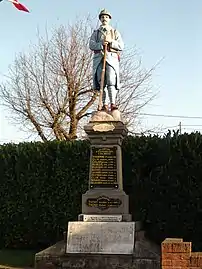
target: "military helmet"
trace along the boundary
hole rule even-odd
[[[102,15],[108,15],[110,19],[112,18],[111,14],[105,9],[101,10],[101,11],[99,15],[99,19],[100,19]]]

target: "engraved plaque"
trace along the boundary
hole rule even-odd
[[[68,227],[67,242],[66,253],[83,253],[118,254],[132,254],[134,250],[135,238],[135,222],[82,222],[79,221],[75,222],[69,222]]]
[[[111,208],[118,208],[122,203],[123,202],[119,199],[111,198],[105,196],[101,196],[97,198],[88,198],[86,202],[86,205],[90,207],[95,207],[100,209],[101,210],[105,210]]]
[[[100,215],[96,214],[98,215],[84,215],[83,217],[83,221],[86,222],[121,222],[122,220],[122,215]]]
[[[90,188],[118,188],[117,177],[117,157],[116,155],[117,147],[104,147],[100,148],[96,147],[92,147],[92,154],[91,169]]]

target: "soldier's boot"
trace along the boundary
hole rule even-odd
[[[111,107],[111,111],[116,110],[119,108],[114,104],[112,102]]]
[[[103,111],[108,112],[109,110],[109,109],[108,105],[103,105],[102,109],[100,110]]]

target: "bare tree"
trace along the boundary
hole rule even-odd
[[[120,63],[120,70],[121,88],[118,92],[117,97],[117,103],[122,114],[123,119],[129,128],[130,132],[133,133],[137,126],[140,122],[140,118],[137,116],[140,111],[156,97],[156,93],[152,85],[152,75],[160,61],[151,68],[149,69],[143,68],[141,58],[138,54],[136,48],[124,49],[123,57]]]
[[[92,89],[92,54],[88,48],[89,38],[92,31],[91,22],[89,19],[84,19],[66,27],[62,26],[54,30],[50,39],[47,33],[46,37],[38,36],[38,43],[27,53],[22,53],[17,56],[14,62],[9,69],[8,79],[5,83],[0,85],[0,96],[3,104],[8,108],[11,113],[11,117],[25,129],[26,128],[37,133],[43,141],[54,139],[61,140],[72,140],[77,138],[78,132],[81,122],[85,121],[92,111],[96,109],[98,92]],[[121,75],[122,87],[118,94],[117,99],[118,104],[125,120],[132,129],[135,123],[134,113],[139,111],[144,106],[153,99],[154,95],[150,88],[150,79],[154,69],[144,70],[141,66],[141,61],[137,61],[137,54],[135,49],[125,51],[121,60]]]

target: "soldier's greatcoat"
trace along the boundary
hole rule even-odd
[[[90,39],[89,46],[92,51],[94,51],[93,62],[93,83],[94,89],[95,89],[99,90],[100,86],[97,80],[97,78],[96,74],[98,66],[102,60],[103,58],[103,40],[105,35],[110,32],[111,35],[113,39],[109,46],[109,51],[107,51],[106,60],[107,64],[108,64],[112,67],[113,67],[116,73],[116,85],[114,85],[118,91],[119,88],[120,90],[120,85],[119,64],[119,52],[123,50],[124,46],[120,33],[116,30],[110,27],[107,31],[101,27],[99,29],[95,30],[92,34]]]

